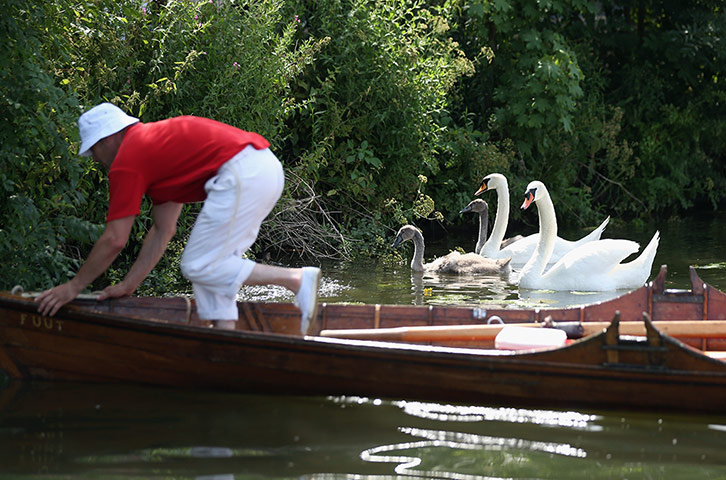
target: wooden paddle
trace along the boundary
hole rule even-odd
[[[80,293],[74,298],[77,300],[98,300],[100,293]],[[24,298],[36,298],[43,292],[25,292],[20,295]]]
[[[13,295],[18,295],[24,298],[37,298],[42,292],[35,291],[31,292],[25,292],[22,286],[18,285],[14,286],[10,293]],[[101,292],[97,292],[90,293],[81,293],[74,297],[78,300],[97,300]]]
[[[366,340],[408,342],[447,341],[481,341],[494,340],[497,334],[506,326],[512,326],[538,328],[564,328],[567,332],[573,324],[582,327],[577,335],[567,334],[571,338],[578,338],[602,331],[609,326],[611,322],[565,322],[549,326],[544,326],[538,323],[521,323],[474,325],[422,326],[368,329],[352,329],[322,330],[320,336],[327,337]],[[672,321],[657,321],[652,323],[662,332],[671,336],[683,338],[726,338],[726,321],[710,320],[699,321],[681,320]],[[644,322],[628,321],[619,323],[619,334],[624,335],[646,335]]]

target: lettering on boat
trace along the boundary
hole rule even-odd
[[[62,321],[51,317],[47,317],[39,315],[22,313],[20,316],[20,326],[31,327],[42,329],[62,331]]]

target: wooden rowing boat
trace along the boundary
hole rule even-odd
[[[0,293],[0,368],[11,378],[146,384],[174,387],[268,393],[317,395],[356,395],[484,404],[726,412],[726,362],[720,360],[726,350],[726,294],[702,282],[691,268],[691,290],[665,290],[665,266],[656,278],[646,286],[609,301],[578,307],[550,309],[531,309],[321,304],[312,335],[299,334],[299,311],[289,303],[239,302],[240,318],[236,331],[216,330],[196,316],[193,301],[185,298],[149,298],[135,297],[103,301],[79,299],[61,309],[55,317],[40,316],[31,298],[22,294]],[[561,347],[519,351],[494,349],[493,333],[478,331],[463,333],[459,330],[530,326],[535,333],[543,321],[581,324],[584,336]],[[392,329],[413,330],[418,338],[386,338]],[[367,334],[366,338],[347,338],[354,332]],[[506,325],[490,325],[493,318]],[[595,333],[584,327],[595,326]]]

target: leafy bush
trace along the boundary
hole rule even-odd
[[[290,82],[302,71],[319,45],[314,41],[297,43],[294,34],[298,24],[294,18],[283,19],[280,15],[281,0],[266,0],[248,3],[171,1],[161,8],[161,2],[105,1],[79,4],[66,0],[38,4],[15,0],[1,21],[9,36],[9,56],[3,57],[2,84],[2,157],[8,166],[2,169],[3,230],[0,239],[0,253],[33,252],[3,267],[3,283],[23,282],[27,288],[47,288],[73,275],[103,227],[96,224],[104,221],[106,208],[106,179],[89,160],[73,158],[77,149],[76,120],[82,109],[109,100],[147,122],[181,114],[206,116],[265,135],[274,144],[284,142],[284,122],[296,104],[289,94]],[[186,286],[174,270],[197,207],[187,207],[180,221],[181,231],[157,270],[142,287],[155,291],[176,291]],[[99,285],[121,278],[134,259],[150,221],[147,203],[133,230],[130,244]]]
[[[289,121],[292,154],[301,158],[300,174],[314,179],[330,210],[342,212],[337,218],[356,237],[362,236],[369,245],[386,232],[390,225],[417,217],[415,206],[422,193],[419,175],[436,176],[441,170],[438,155],[450,119],[449,108],[450,98],[460,78],[473,73],[472,66],[449,36],[447,19],[451,6],[426,8],[422,3],[397,0],[370,2],[359,0],[324,0],[316,3],[290,1],[287,7],[302,20],[301,33],[312,38],[329,39],[298,85],[297,98],[302,106]],[[366,232],[374,232],[370,243]]]
[[[724,199],[724,117],[716,112],[723,109],[724,41],[726,14],[720,1],[707,1],[684,5],[667,1],[616,2],[509,0],[505,1],[465,0],[460,22],[465,26],[458,38],[467,54],[476,60],[477,72],[464,86],[466,114],[475,129],[488,133],[490,146],[511,138],[515,146],[515,156],[509,164],[513,185],[537,178],[546,182],[557,201],[563,222],[591,223],[605,213],[627,219],[685,211],[705,202],[712,209]]]
[[[726,64],[724,39],[726,34],[726,14],[720,1],[706,1],[685,5],[662,1],[641,2],[636,8],[619,8],[615,3],[605,3],[603,12],[608,20],[597,25],[596,34],[586,39],[593,50],[593,69],[608,65],[607,80],[602,89],[603,96],[619,115],[618,121],[622,128],[621,139],[633,152],[626,151],[620,166],[609,162],[591,166],[590,170],[602,178],[607,178],[609,185],[601,184],[601,191],[607,196],[596,200],[610,200],[616,211],[628,216],[668,215],[701,205],[714,208],[725,198],[726,170],[724,163],[726,131],[726,118],[721,114],[726,91],[723,82]]]
[[[88,164],[74,161],[67,145],[76,137],[74,124],[79,110],[77,100],[63,85],[59,85],[48,67],[47,47],[53,47],[54,53],[62,55],[66,53],[61,40],[63,32],[53,24],[55,11],[44,2],[32,3],[14,0],[7,2],[0,23],[0,31],[4,31],[3,54],[0,58],[0,195],[0,255],[3,259],[0,288],[9,288],[18,283],[28,288],[48,286],[77,268],[77,260],[84,247],[98,234],[98,227],[77,217],[88,207],[88,200],[83,193],[93,183],[87,178]]]

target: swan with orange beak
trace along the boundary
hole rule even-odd
[[[519,280],[519,287],[527,289],[545,289],[561,291],[608,291],[637,288],[645,284],[649,277],[659,242],[659,234],[657,230],[650,242],[636,259],[626,263],[620,263],[630,255],[638,251],[639,243],[630,240],[620,239],[604,239],[591,242],[571,250],[545,272],[557,232],[556,216],[550,195],[545,185],[538,181],[532,181],[526,188],[524,201],[521,208],[526,210],[535,202],[538,211],[540,235],[535,252],[532,257],[523,268]]]

